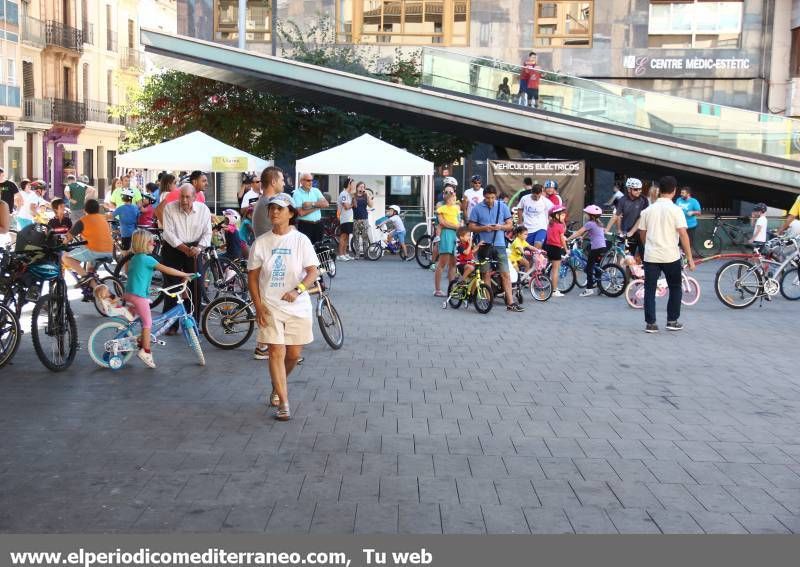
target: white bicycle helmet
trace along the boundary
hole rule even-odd
[[[634,178],[632,177],[627,179],[625,184],[626,188],[631,189],[641,189],[642,187],[642,182],[638,178]]]
[[[450,186],[454,187],[458,187],[458,183],[457,180],[453,177],[449,176],[444,178],[443,184],[445,187]]]
[[[388,207],[388,208],[394,211],[395,211],[396,214],[400,214],[401,213],[401,209],[400,206],[396,205],[392,205]]]
[[[225,209],[223,212],[223,216],[227,217],[231,223],[238,224],[240,221],[240,216],[238,212],[232,209]]]
[[[122,189],[121,194],[125,198],[126,197],[133,198],[135,194],[132,188],[126,188]]]

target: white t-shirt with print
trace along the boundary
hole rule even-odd
[[[294,302],[288,302],[281,299],[285,293],[294,289],[306,276],[306,266],[317,266],[318,262],[317,256],[308,237],[292,228],[288,234],[278,235],[270,231],[258,237],[252,245],[248,262],[248,270],[261,269],[259,276],[259,288],[262,300],[269,310],[279,310],[288,315],[304,318],[312,318],[311,300],[308,293],[300,294]]]
[[[768,225],[768,221],[767,216],[763,215],[755,221],[753,234],[754,242],[764,243],[768,240],[767,233]]]
[[[240,209],[246,209],[250,204],[250,199],[257,200],[262,194],[251,189],[246,192],[243,196],[240,205]]]
[[[672,263],[680,259],[679,239],[678,228],[687,228],[687,223],[683,210],[668,198],[659,198],[651,205],[642,211],[639,221],[639,230],[646,230],[646,237],[644,257],[644,262],[661,263]]]
[[[37,209],[48,202],[34,192],[24,191],[19,194],[21,194],[23,202],[22,206],[17,209],[16,214],[17,218],[29,220],[33,220],[36,213],[31,211],[31,205],[35,205]]]
[[[534,199],[531,195],[526,195],[519,201],[519,207],[523,213],[523,222],[530,234],[540,230],[547,230],[549,222],[548,213],[555,205],[542,194],[538,199]]]
[[[352,198],[348,191],[343,190],[338,197],[338,205],[340,213],[339,220],[340,224],[348,223],[354,221],[354,213],[353,208],[345,209],[342,205],[352,205]]]
[[[470,188],[465,190],[463,194],[463,198],[467,200],[467,213],[466,218],[470,218],[471,213],[473,208],[477,205],[484,201],[483,188],[477,190]]]

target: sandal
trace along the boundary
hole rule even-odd
[[[285,404],[279,408],[275,418],[280,421],[286,421],[290,420],[290,414],[289,405]]]
[[[269,398],[269,405],[273,407],[278,407],[280,404],[280,399],[277,393],[273,390]]]

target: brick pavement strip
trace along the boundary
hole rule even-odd
[[[642,314],[611,298],[581,301],[573,293],[512,315],[499,308],[484,317],[471,310],[444,310],[430,295],[430,273],[386,258],[383,262],[342,264],[331,295],[345,323],[345,348],[333,352],[319,339],[305,349],[305,361],[289,379],[294,420],[277,424],[263,401],[268,392],[266,363],[251,360],[252,344],[235,351],[217,350],[203,342],[208,365],[200,368],[177,340],[153,351],[159,368],[149,371],[135,359],[120,372],[97,369],[82,349],[72,369],[59,376],[48,373],[36,359],[27,333],[12,364],[0,370],[0,430],[7,441],[0,450],[0,532],[138,532],[405,533],[779,533],[800,532],[800,381],[797,377],[794,337],[782,329],[793,328],[796,307],[780,298],[760,308],[725,310],[710,291],[715,266],[701,267],[697,274],[705,293],[697,306],[683,309],[684,332],[644,335]],[[529,337],[537,325],[576,328],[569,354],[544,347],[530,361],[520,356],[518,340],[485,345],[478,337]],[[754,371],[745,345],[756,329],[761,339],[760,354],[770,361],[770,373]],[[88,305],[75,304],[82,341],[100,320]]]

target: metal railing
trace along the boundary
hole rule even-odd
[[[117,33],[110,30],[106,30],[106,50],[116,52],[117,50]]]
[[[122,116],[114,115],[113,110],[113,106],[103,101],[87,100],[86,103],[86,109],[87,121],[98,122],[123,126],[126,126],[126,119]]]
[[[84,20],[82,23],[83,37],[83,44],[94,45],[94,28],[93,24],[88,22]]]
[[[52,99],[53,107],[53,122],[57,122],[75,124],[85,124],[87,113],[86,104],[82,102],[62,99]]]
[[[23,101],[23,118],[27,121],[43,123],[53,123],[52,114],[53,103],[51,99],[47,99],[25,98]]]
[[[21,18],[21,42],[29,44],[38,47],[45,47],[45,23],[41,20],[29,16]]]
[[[125,47],[122,51],[120,58],[120,64],[123,69],[129,69],[144,70],[144,53],[135,48]]]
[[[83,33],[81,30],[65,25],[60,22],[49,20],[46,24],[46,42],[47,46],[55,46],[82,53],[83,49]]]

